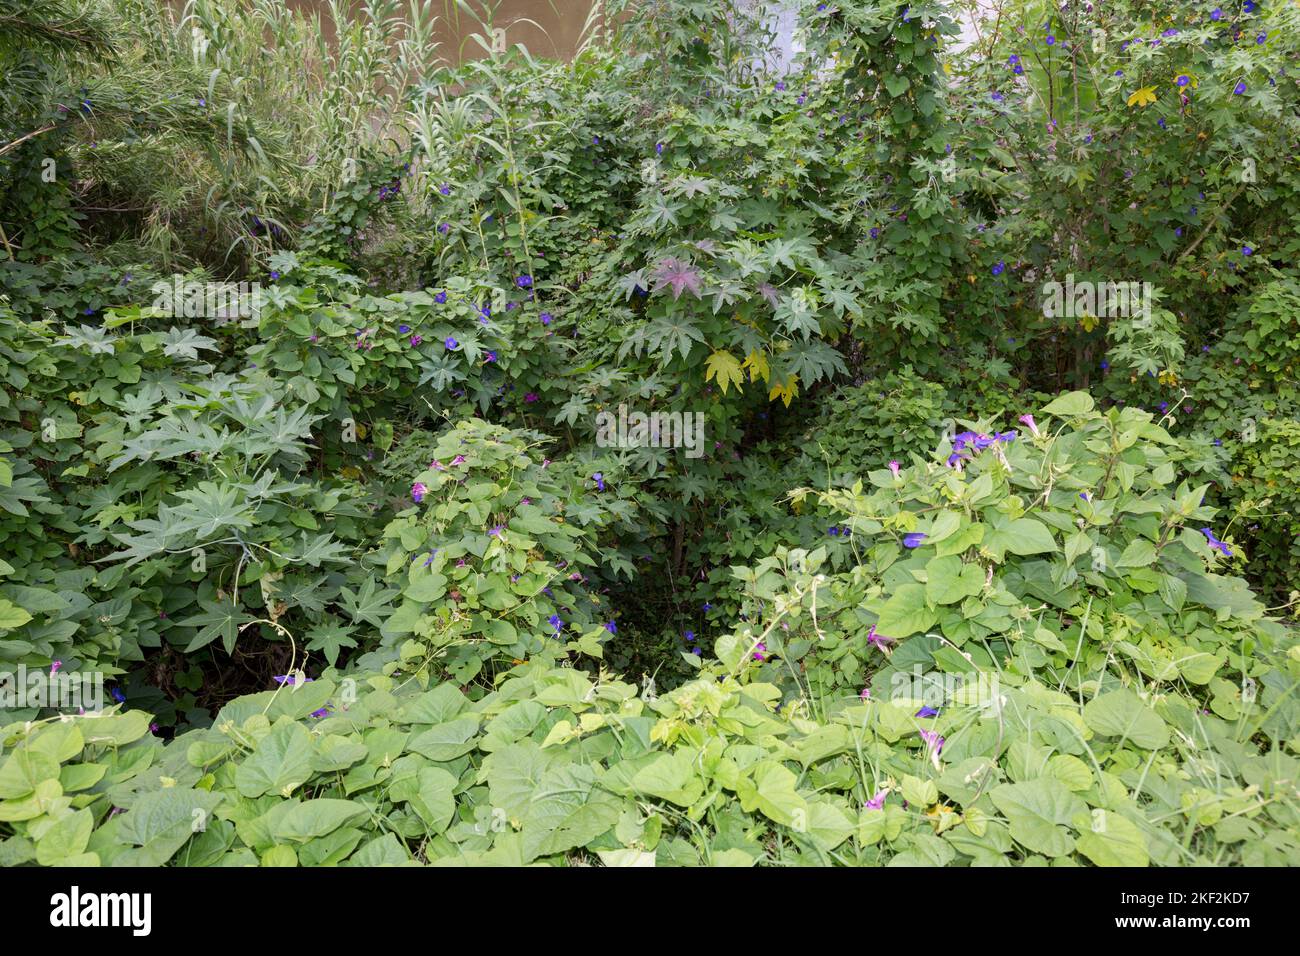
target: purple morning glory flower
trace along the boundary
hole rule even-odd
[[[1220,21],[1223,17],[1223,13],[1221,9],[1217,7],[1211,12],[1211,19],[1214,21]]]
[[[692,647],[692,653],[696,656],[702,656],[702,649],[698,646]]]
[[[1177,86],[1182,87],[1186,87],[1190,82],[1190,77],[1185,74],[1180,74],[1176,79]]]
[[[126,697],[120,688],[116,687],[111,689],[111,694],[114,700],[120,703],[124,703],[126,701]]]
[[[489,536],[495,536],[499,537],[504,527],[503,525],[497,525],[492,528],[487,532]]]
[[[540,316],[541,323],[545,326],[547,326],[551,323],[553,318],[550,313],[543,312]]]
[[[455,338],[449,336],[444,342],[446,349],[453,350],[457,348],[459,344]]]
[[[873,797],[864,803],[864,809],[871,810],[883,810],[884,803],[886,799],[888,791],[882,790],[871,796]],[[864,695],[869,692],[864,691]]]
[[[592,475],[592,479],[597,483],[598,490],[605,491],[605,484],[602,473],[598,472]]]
[[[895,639],[878,633],[875,625],[872,625],[869,629],[866,639],[866,643],[871,646],[875,646],[885,652],[888,652],[888,646],[894,643]]]
[[[695,634],[692,630],[688,630],[684,632],[684,639],[688,642],[694,642],[696,638]]]
[[[322,719],[330,715],[330,712],[328,708],[321,708],[312,712],[310,716],[317,719]]]
[[[703,611],[707,612],[713,609],[713,605],[707,601],[703,603],[702,608]]]
[[[657,155],[662,155],[664,147],[662,141],[656,144],[655,150]]]
[[[1248,257],[1253,255],[1253,248],[1249,246],[1243,246],[1241,251],[1243,256]]]
[[[410,332],[410,328],[409,325],[401,324],[398,329],[399,333],[404,335]]]
[[[287,684],[293,687],[296,683],[296,679],[295,675],[279,675],[273,676],[273,680],[277,683],[281,685]],[[303,683],[313,682],[313,679],[305,677]]]
[[[1235,86],[1233,91],[1234,95],[1243,95],[1247,90],[1247,84],[1243,81],[1241,81]]]
[[[525,274],[516,278],[516,284],[521,288],[526,288],[531,286],[533,282],[531,275]]]
[[[618,632],[617,627],[615,622],[611,620],[605,624],[605,629],[611,634],[616,635]]]
[[[922,730],[919,732],[922,739],[927,744],[927,750],[936,758],[944,746],[945,740],[937,731],[927,730]]]
[[[1000,261],[992,267],[992,274],[995,276],[1001,275],[1005,270],[1005,265],[1004,261]]]
[[[760,662],[764,662],[766,659],[765,653],[767,650],[765,643],[760,642],[756,645],[756,649],[753,653],[753,660]]]
[[[413,347],[417,347],[423,342],[422,336],[416,334],[411,336],[410,341],[410,345]]]
[[[497,354],[494,350],[490,350],[485,353],[485,362],[490,363],[497,361]]]
[[[1048,35],[1046,38],[1046,43],[1050,46],[1056,44],[1056,38],[1052,35]]]
[[[905,535],[903,539],[903,545],[911,550],[921,545],[927,535],[924,533],[913,532]]]
[[[445,196],[451,194],[451,189],[450,184],[444,183],[440,185],[439,190],[440,193]]]
[[[830,536],[834,536],[838,537],[840,532],[838,527],[834,527],[828,528],[828,533]]]
[[[920,718],[930,718],[937,717],[939,713],[937,710],[927,706],[923,706],[914,716]]]
[[[438,230],[441,234],[445,235],[449,233],[451,227],[449,223],[443,222],[438,226]]]
[[[415,503],[421,503],[427,492],[427,486],[420,482],[416,482],[412,485],[411,492],[411,497]]]
[[[1201,533],[1206,536],[1208,542],[1211,549],[1218,551],[1226,557],[1230,558],[1234,555],[1227,545],[1222,541],[1216,538],[1210,528],[1201,528]]]
[[[548,623],[558,632],[564,627],[564,623],[558,614],[552,614],[548,619]]]
[[[447,293],[444,291],[440,291],[434,296],[434,301],[439,304],[445,304],[447,300]]]

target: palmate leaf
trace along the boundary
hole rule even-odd
[[[801,335],[805,340],[820,333],[821,329],[817,314],[817,301],[815,293],[803,287],[796,287],[790,295],[776,308],[775,319],[792,335]]]
[[[809,262],[816,258],[815,248],[806,236],[794,236],[789,238],[775,239],[766,245],[766,251],[768,263],[772,267],[783,265],[791,269],[797,268],[797,262]]]
[[[707,195],[712,191],[714,184],[711,180],[697,176],[686,176],[672,180],[665,185],[665,189],[670,193],[676,195],[683,195],[689,199],[699,195]]]
[[[706,340],[702,332],[691,322],[685,319],[676,319],[669,317],[662,317],[651,324],[647,332],[651,346],[659,352],[661,362],[665,364],[671,361],[674,353],[679,353],[684,361],[688,359],[691,350],[695,341],[704,344]]]
[[[418,385],[422,386],[428,384],[434,392],[446,391],[454,384],[464,380],[466,376],[462,369],[462,364],[453,353],[446,352],[424,361],[421,367],[421,375]]]
[[[332,534],[326,533],[309,539],[303,534],[300,547],[295,552],[285,555],[295,563],[305,563],[317,568],[324,562],[350,563],[352,559],[346,546],[333,538]]]
[[[377,592],[374,578],[367,578],[357,593],[344,586],[340,593],[340,602],[351,615],[354,622],[363,621],[380,628],[393,611],[391,601],[402,592],[396,588],[386,588]]]
[[[253,526],[255,522],[254,508],[245,498],[241,486],[203,481],[196,488],[179,491],[175,495],[185,503],[172,509],[176,528],[193,533],[200,540],[211,538],[219,531],[229,529],[245,529]]]
[[[308,651],[319,651],[323,653],[331,667],[336,666],[340,650],[345,647],[354,649],[358,644],[351,636],[355,628],[349,625],[345,625],[331,617],[309,629],[307,633],[308,642],[306,646]]]
[[[696,298],[700,298],[702,293],[702,276],[699,270],[693,263],[670,257],[659,262],[654,269],[656,283],[653,291],[659,291],[667,287],[672,288],[674,300],[679,298],[683,289],[688,289]]]
[[[740,362],[726,350],[720,350],[712,353],[706,361],[706,382],[715,378],[723,394],[727,394],[729,387],[734,384],[738,391],[742,391],[742,385],[744,378]]]
[[[219,601],[202,598],[199,602],[204,611],[179,621],[182,626],[201,627],[200,631],[184,649],[187,654],[205,646],[220,637],[227,654],[233,653],[238,634],[239,627],[252,619],[240,609],[239,605],[231,601]]]
[[[645,274],[645,270],[636,270],[621,277],[617,282],[617,286],[623,293],[624,301],[631,298],[638,288],[644,292],[649,290],[649,280]]]
[[[82,325],[75,328],[68,328],[64,337],[55,341],[54,345],[62,345],[85,350],[92,354],[114,354],[116,339],[102,329],[87,325]]]
[[[784,354],[784,365],[801,380],[810,385],[822,379],[829,379],[836,373],[847,374],[847,368],[840,353],[821,340],[814,340],[809,342],[797,343]]]
[[[219,350],[216,340],[198,334],[192,329],[182,329],[171,327],[167,332],[163,340],[163,348],[164,354],[170,357],[176,357],[190,359],[197,359],[199,349],[215,351]]]

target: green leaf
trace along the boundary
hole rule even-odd
[[[83,809],[60,819],[42,835],[36,844],[36,852],[37,862],[43,866],[65,865],[68,858],[75,857],[84,852],[89,841],[94,823],[94,814],[88,809]]]
[[[683,750],[672,754],[661,755],[637,772],[630,782],[635,790],[685,807],[693,804],[703,795],[704,787],[691,754]]]
[[[1046,414],[1053,415],[1058,417],[1081,416],[1086,415],[1094,409],[1095,405],[1094,400],[1087,392],[1076,391],[1060,395],[1041,410]]]
[[[525,859],[530,861],[536,857],[558,853],[588,844],[615,825],[624,807],[623,801],[595,785],[595,772],[592,767],[580,764],[567,764],[550,769],[544,773],[530,802],[522,830]]]
[[[898,587],[894,594],[885,603],[881,610],[877,627],[880,634],[896,639],[927,631],[937,621],[937,612],[927,604],[926,587],[918,583],[907,583]]]
[[[1077,842],[1078,851],[1099,867],[1147,867],[1150,862],[1147,838],[1136,824],[1117,813],[1100,809],[1093,812],[1093,825],[1091,829],[1084,829]]]
[[[925,592],[928,602],[937,605],[954,604],[979,593],[983,588],[985,575],[977,565],[964,565],[957,556],[945,556],[932,559],[926,566],[926,576]]]
[[[272,831],[276,839],[304,843],[332,832],[338,828],[358,823],[370,816],[370,811],[364,806],[354,801],[330,798],[319,798],[304,801],[296,805],[282,817]]]
[[[776,822],[788,826],[794,825],[797,813],[806,824],[809,810],[806,802],[796,791],[797,780],[794,774],[777,761],[763,760],[754,766],[752,773],[741,778],[736,789],[743,809],[748,812],[758,810]]]
[[[1157,714],[1131,690],[1122,689],[1101,695],[1088,702],[1083,709],[1083,719],[1088,728],[1100,735],[1123,738],[1140,747],[1153,750],[1163,748],[1169,741],[1169,730],[1163,719]]]
[[[241,795],[252,798],[268,794],[286,796],[312,776],[313,748],[310,733],[300,724],[289,717],[282,717],[258,744],[256,751],[239,766],[235,776],[235,787]]]
[[[1004,784],[991,791],[990,796],[994,804],[1008,819],[1012,838],[1029,850],[1051,857],[1065,856],[1074,849],[1074,840],[1067,828],[1077,814],[1086,811],[1086,806],[1082,800],[1068,790],[1057,779],[1046,777],[1024,783]]]
[[[142,866],[162,866],[195,834],[207,826],[211,813],[223,800],[222,794],[187,788],[171,787],[141,795],[130,810],[122,817],[117,832],[121,840],[138,848],[118,858],[117,863]]]

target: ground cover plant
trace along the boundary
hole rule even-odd
[[[659,0],[595,3],[568,58],[545,58],[512,41],[490,5],[376,0],[310,17],[273,0],[0,0],[0,866],[516,865],[1251,866],[1300,864],[1300,418],[1300,6],[1279,1],[1078,3],[858,0],[777,4]],[[452,12],[479,31],[467,50],[442,40]]]

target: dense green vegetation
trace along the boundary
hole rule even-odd
[[[569,63],[495,44],[488,15],[476,59],[440,49],[434,6],[372,0],[355,17],[335,5],[329,30],[272,0],[196,0],[174,11],[147,0],[0,0],[0,678],[0,865],[584,864],[625,865],[1272,865],[1300,863],[1300,386],[1300,6],[1278,0],[1076,3],[859,0],[801,5],[799,54],[783,57],[763,11],[731,0],[607,0]],[[628,413],[678,415],[677,448],[626,441]],[[73,706],[23,690],[100,677],[103,699]]]

